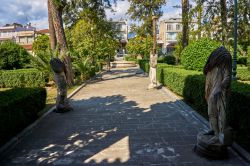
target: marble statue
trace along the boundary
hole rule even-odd
[[[205,98],[207,102],[208,106],[208,114],[210,126],[210,131],[203,133],[199,133],[197,137],[197,141],[196,150],[197,151],[208,157],[216,158],[225,157],[227,153],[227,147],[231,144],[232,140],[231,139],[231,135],[229,127],[227,126],[226,117],[227,102],[230,90],[231,79],[232,63],[232,59],[230,54],[225,47],[221,46],[212,52],[207,61],[203,71],[206,77],[205,90]]]
[[[56,58],[52,58],[50,62],[51,67],[54,73],[55,78],[55,82],[57,86],[57,92],[56,107],[55,112],[61,113],[70,111],[72,108],[69,104],[67,98],[67,87],[66,74],[66,69],[64,64],[60,59]]]
[[[157,80],[156,75],[157,61],[157,57],[156,53],[154,56],[151,52],[150,55],[150,69],[149,73],[150,83],[148,87],[148,89],[152,89],[157,87]]]

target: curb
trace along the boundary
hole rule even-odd
[[[43,119],[52,112],[55,108],[55,106],[53,106],[45,113],[31,124],[25,128],[18,134],[9,141],[3,145],[0,149],[0,161],[6,156],[7,156],[9,152],[11,152],[14,147],[21,141],[23,140],[23,138],[31,133],[33,128]],[[71,98],[84,87],[92,81],[94,80],[101,75],[103,75],[101,74],[107,71],[102,71],[98,73],[95,76],[88,80],[87,80],[81,85],[67,96],[67,98]]]
[[[176,100],[176,101],[180,107],[182,107],[184,111],[185,111],[189,114],[195,119],[199,121],[203,126],[205,129],[209,129],[209,122],[197,112],[192,108],[184,102],[182,100],[182,98],[181,98],[171,91],[171,90],[164,86],[162,86],[161,91],[162,91],[170,98]],[[245,164],[250,166],[250,153],[248,152],[244,149],[238,144],[235,142],[234,141],[230,148],[230,150],[237,154],[237,155],[247,163]],[[140,69],[146,77],[147,75],[148,77],[148,73],[146,73],[141,69]],[[161,83],[157,81],[157,84],[160,85],[161,85]]]

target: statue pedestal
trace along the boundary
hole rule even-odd
[[[194,150],[197,154],[202,156],[205,157],[213,159],[224,159],[228,157],[228,155],[227,146],[220,143],[219,141],[214,143],[211,143],[211,139],[215,136],[213,135],[204,135],[204,133],[202,132],[197,135],[197,143],[194,149]]]

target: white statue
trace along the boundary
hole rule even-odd
[[[157,54],[153,55],[154,54],[150,53],[150,69],[149,73],[150,83],[148,87],[148,89],[152,89],[157,87],[157,80],[156,76],[157,60]]]

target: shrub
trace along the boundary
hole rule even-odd
[[[250,46],[248,46],[247,51],[247,58],[248,56],[247,61],[248,70],[250,70]]]
[[[44,108],[45,107],[46,97],[46,90],[43,88],[18,88],[16,89],[12,89],[0,92],[0,145],[4,144],[7,141],[18,133],[24,128],[36,119],[38,118],[38,112]]]
[[[138,62],[140,67],[144,72],[149,73],[150,65],[149,66],[149,61],[147,60],[139,60]]]
[[[0,44],[0,69],[4,69],[8,70],[15,69],[20,69],[25,67],[29,62],[30,61],[29,54],[24,48],[17,44],[11,41],[6,41]]]
[[[237,76],[236,74],[237,78],[238,79],[242,81],[250,81],[250,71],[246,68],[248,67],[237,67]]]
[[[240,64],[247,65],[247,57],[245,56],[240,56],[242,57],[238,57],[237,60],[237,64]]]
[[[176,64],[176,58],[174,56],[170,55],[165,55],[167,56],[160,56],[158,59],[158,63],[162,63],[171,64],[173,65]]]
[[[127,55],[124,57],[125,61],[137,61],[137,60],[136,56]]]
[[[20,87],[44,87],[45,85],[45,79],[44,74],[39,71],[35,69],[21,69],[17,70],[0,70],[0,88]]]
[[[184,67],[185,69],[196,70],[201,71],[203,68],[206,62],[206,61],[211,53],[213,51],[221,45],[217,42],[207,38],[203,38],[199,40],[194,42],[193,42],[190,44],[182,51],[181,56],[181,63]]]
[[[205,77],[202,73],[198,71],[186,70],[178,67],[167,65],[159,64],[157,67],[157,78],[161,83],[169,88],[174,92],[181,96],[183,96],[184,100],[202,115],[206,118],[208,118],[207,113],[207,105],[204,97],[205,95]],[[232,90],[229,103],[229,107],[227,115],[228,121],[230,126],[236,130],[235,139],[237,142],[248,150],[250,150],[250,141],[249,143],[250,135],[250,90],[250,85],[239,82],[232,82]],[[145,67],[148,62],[144,62],[142,67],[146,68]]]

